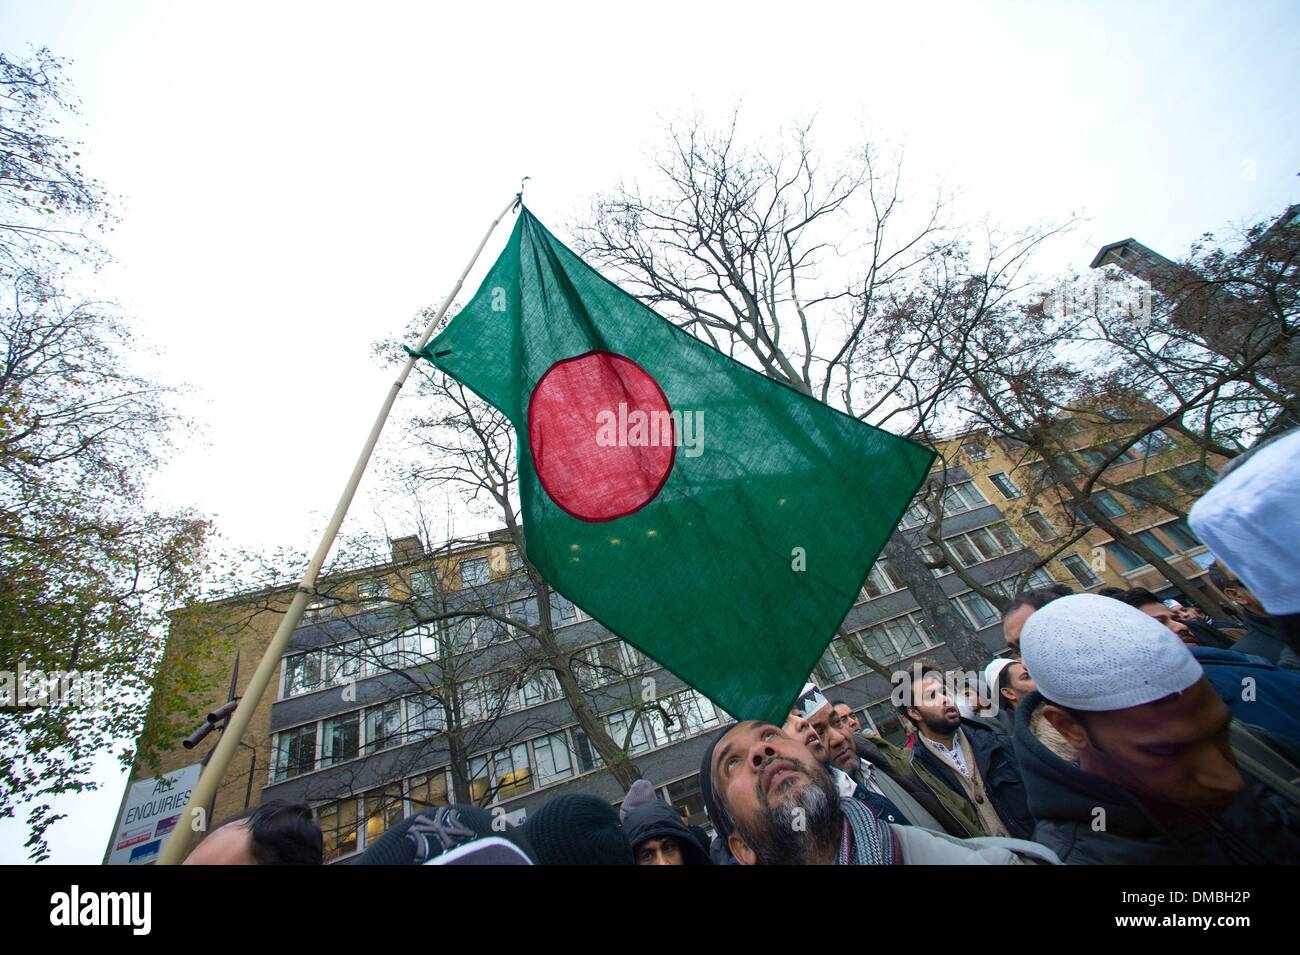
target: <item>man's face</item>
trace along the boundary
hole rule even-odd
[[[833,707],[828,704],[809,716],[809,722],[824,744],[827,752],[827,762],[846,772],[856,768],[857,764],[856,748],[850,735],[838,720]]]
[[[1194,646],[1196,642],[1192,636],[1189,628],[1178,616],[1175,612],[1162,603],[1156,602],[1142,605],[1139,609],[1160,622],[1173,632],[1186,644]]]
[[[1034,612],[1034,608],[1029,606],[1019,606],[1004,616],[1003,621],[1004,638],[1007,645],[1019,653],[1020,638],[1025,622]]]
[[[1204,677],[1176,697],[1118,711],[1085,714],[1083,723],[1052,705],[1045,706],[1045,715],[1076,749],[1081,768],[1138,794],[1157,808],[1178,811],[1195,810],[1213,812],[1224,810],[1245,786],[1231,752],[1228,729],[1232,713]]]
[[[1013,708],[1026,696],[1036,689],[1036,685],[1023,663],[1017,662],[1008,665],[1006,670],[1007,678],[1007,685],[1002,688],[1001,694],[1004,700]]]
[[[924,728],[928,729],[932,735],[951,736],[960,725],[961,716],[955,702],[946,692],[942,678],[935,674],[928,674],[916,685],[915,696],[908,714],[915,720],[919,720]]]
[[[790,737],[782,729],[767,723],[748,721],[729,730],[716,745],[709,768],[716,798],[725,806],[737,828],[728,838],[728,845],[736,859],[743,864],[779,864],[804,861],[811,847],[834,846],[839,837],[838,796],[829,775],[802,742]]]
[[[837,716],[842,727],[851,733],[859,733],[861,730],[861,722],[851,708],[846,704],[842,703],[834,707],[836,716]]]
[[[240,820],[221,827],[208,835],[184,860],[184,865],[257,865],[252,852],[252,837],[246,820]]]
[[[654,839],[648,839],[638,845],[635,850],[635,860],[637,865],[685,865],[685,860],[679,843],[672,836]]]
[[[1251,590],[1244,585],[1235,575],[1229,574],[1230,581],[1229,585],[1223,588],[1224,595],[1230,600],[1256,616],[1270,616]]]
[[[804,743],[818,763],[825,763],[828,759],[828,753],[825,743],[809,722],[796,711],[792,711],[788,717],[783,727],[783,731],[789,736]]]

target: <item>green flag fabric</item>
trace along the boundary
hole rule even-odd
[[[518,467],[527,556],[559,593],[737,718],[783,722],[809,674],[857,597],[870,568],[933,463],[934,452],[868,425],[754,371],[679,329],[593,270],[522,208],[508,243],[475,295],[421,354],[507,415],[518,435]]]

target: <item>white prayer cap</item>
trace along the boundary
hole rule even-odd
[[[1221,562],[1245,584],[1271,615],[1300,613],[1300,432],[1299,428],[1263,446],[1221,480],[1195,504],[1188,517],[1194,531]]]
[[[1041,694],[1050,701],[1072,709],[1092,712],[1117,710],[1146,704],[1187,689],[1202,677],[1202,667],[1178,636],[1154,618],[1118,600],[1093,594],[1079,594],[1056,599],[1030,616],[1021,635],[1022,660]]]
[[[1008,657],[999,657],[991,661],[986,667],[983,672],[983,677],[985,684],[993,690],[995,694],[999,678],[1004,668],[1018,661]]]
[[[806,684],[795,705],[795,709],[803,719],[807,719],[824,707],[830,704],[817,685],[811,682]]]

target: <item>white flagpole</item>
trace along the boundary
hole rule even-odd
[[[288,641],[299,621],[320,570],[334,542],[398,394],[418,359],[413,353],[408,358],[388,392],[324,534],[297,587],[297,591],[262,658],[186,805],[185,809],[161,850],[157,862],[163,865],[181,863],[196,831],[193,825],[196,812],[203,813],[211,802],[245,731],[278,666]],[[428,325],[413,351],[418,352],[426,346],[498,224],[521,201],[522,191],[497,216],[479,244],[470,261]],[[213,820],[203,819],[201,829],[205,831]]]

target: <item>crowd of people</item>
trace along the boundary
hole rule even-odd
[[[782,725],[747,719],[724,728],[707,742],[698,776],[711,831],[692,826],[643,779],[630,788],[618,809],[593,795],[564,795],[551,800],[517,829],[484,808],[460,805],[431,808],[390,829],[357,859],[358,864],[627,864],[654,865],[907,864],[1272,864],[1300,862],[1300,502],[1300,432],[1292,432],[1239,458],[1192,511],[1189,522],[1217,559],[1206,576],[1236,611],[1234,617],[1208,618],[1194,607],[1138,588],[1075,594],[1063,584],[1023,592],[1002,615],[1006,648],[975,681],[959,684],[939,667],[920,662],[895,677],[898,714],[910,732],[900,745],[866,731],[850,706],[808,683]],[[323,842],[307,807],[271,802],[211,832],[192,853],[188,862],[321,862]]]

